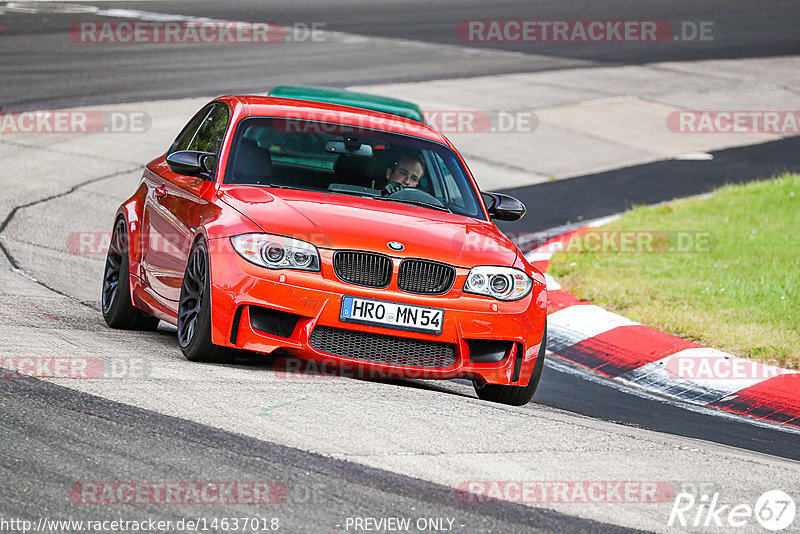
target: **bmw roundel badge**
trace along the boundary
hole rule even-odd
[[[401,251],[404,249],[404,245],[399,242],[393,241],[386,244],[391,249],[395,251]]]

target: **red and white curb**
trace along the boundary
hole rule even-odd
[[[586,368],[601,376],[695,404],[785,425],[800,429],[800,372],[762,364],[745,359],[655,330],[580,299],[562,288],[552,276],[545,274],[548,290],[548,349],[553,355]],[[526,258],[544,273],[548,270],[552,256],[575,234],[606,223],[610,219],[602,219],[563,233],[543,243],[527,254]]]

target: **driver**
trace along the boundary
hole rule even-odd
[[[398,158],[392,166],[386,169],[386,177],[388,184],[383,188],[384,195],[389,195],[407,187],[416,188],[420,180],[424,174],[424,162],[421,156],[413,154],[404,154]]]

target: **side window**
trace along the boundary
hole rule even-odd
[[[466,177],[461,173],[459,165],[452,154],[434,154],[433,159],[435,160],[438,173],[441,177],[444,201],[454,212],[466,214],[472,214],[481,213],[477,203],[474,192]],[[460,178],[455,178],[457,173]]]
[[[206,107],[196,114],[187,124],[174,142],[169,151],[169,153],[182,150],[187,150],[198,129],[210,112],[210,108]]]
[[[188,150],[193,150],[207,152],[216,154],[221,146],[228,124],[229,112],[227,106],[223,104],[215,104],[214,106],[205,118],[188,146]]]
[[[448,168],[446,164],[438,154],[432,153],[430,155],[434,165],[427,165],[431,171],[431,177],[435,174],[438,178],[436,185],[436,195],[444,199],[447,203],[456,205],[460,207],[464,207],[464,203],[461,192],[458,187],[457,182]]]

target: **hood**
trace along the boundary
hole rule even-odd
[[[463,267],[479,265],[513,265],[517,256],[517,247],[490,222],[413,205],[333,193],[284,189],[267,189],[251,186],[229,186],[220,191],[221,199],[257,224],[267,233],[289,236],[313,243],[317,248],[363,250],[404,258],[423,258]],[[397,253],[388,247],[388,242],[399,241],[405,248]]]

